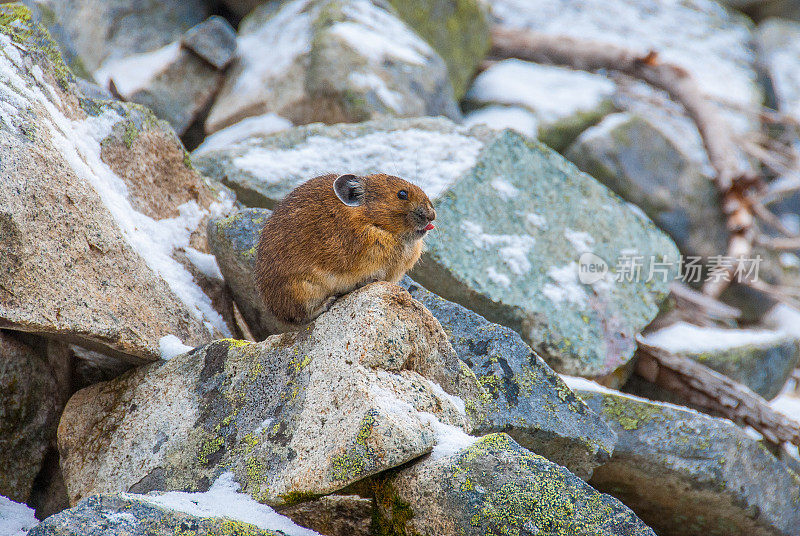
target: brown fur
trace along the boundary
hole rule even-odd
[[[337,197],[332,184],[338,175],[327,175],[314,178],[299,186],[277,205],[264,227],[260,239],[255,271],[257,283],[267,308],[281,321],[294,324],[310,321],[328,308],[336,298],[370,282],[382,280],[396,283],[415,263],[422,253],[422,228],[435,218],[435,212],[426,194],[418,187],[398,177],[377,174],[359,178],[364,186],[364,203],[359,206],[348,206]],[[400,189],[408,192],[408,200],[398,199]]]

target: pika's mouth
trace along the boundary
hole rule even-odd
[[[425,227],[417,229],[416,234],[420,237],[424,236],[427,232],[434,229],[434,224],[430,221]]]

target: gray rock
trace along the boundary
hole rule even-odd
[[[223,534],[257,536],[285,536],[284,532],[261,529],[255,525],[235,519],[239,512],[233,511],[226,512],[226,517],[205,517],[189,514],[152,503],[154,497],[129,494],[91,496],[81,501],[72,508],[63,511],[48,518],[28,532],[28,536],[170,536],[187,533],[197,536],[217,536]]]
[[[668,286],[663,277],[644,283],[652,255],[677,260],[677,248],[653,224],[595,180],[583,174],[551,150],[510,131],[497,132],[481,128],[465,129],[443,119],[428,118],[411,120],[383,120],[354,125],[309,125],[222,146],[197,154],[194,162],[203,173],[232,187],[243,202],[251,206],[270,207],[300,183],[322,173],[339,172],[365,173],[390,172],[420,185],[432,199],[437,211],[437,230],[429,235],[427,252],[410,276],[433,292],[482,314],[488,319],[515,329],[556,370],[596,377],[610,374],[629,361],[635,346],[633,338],[654,316]],[[611,273],[588,286],[578,281],[578,257],[591,251],[611,265]],[[643,258],[642,281],[611,281],[617,259],[633,249]]]
[[[353,495],[330,495],[281,509],[280,513],[288,517],[300,526],[307,527],[325,536],[372,536],[371,527],[373,508],[372,500]]]
[[[594,467],[607,461],[613,451],[615,439],[613,432],[569,390],[560,378],[513,330],[490,322],[466,308],[437,296],[406,277],[399,284],[405,288],[432,313],[441,324],[459,358],[471,368],[490,397],[485,406],[485,417],[475,425],[474,433],[481,435],[497,432],[506,432],[523,447],[566,467],[583,478],[588,479]]]
[[[264,2],[263,0],[221,0],[233,13],[242,18]]]
[[[30,496],[34,481],[41,468],[45,454],[54,438],[59,416],[64,403],[57,395],[59,386],[47,361],[37,350],[26,344],[13,334],[0,330],[0,465],[4,468],[0,473],[0,494],[16,502],[26,502]]]
[[[485,416],[474,425],[474,432],[480,434],[504,431],[525,447],[554,461],[587,478],[594,466],[607,460],[613,450],[614,434],[572,394],[554,372],[514,331],[491,322],[461,306],[443,299],[406,277],[400,283],[414,298],[422,303],[441,324],[459,358],[471,368],[490,397],[485,404]],[[263,209],[245,209],[234,215],[209,222],[209,242],[226,280],[230,285],[240,310],[257,338],[263,338],[276,328],[261,301],[253,276],[256,248],[260,231],[270,211]]]
[[[620,196],[641,208],[657,225],[671,236],[681,251],[688,255],[710,256],[719,255],[726,250],[728,235],[724,218],[719,208],[718,195],[711,180],[696,163],[694,158],[673,142],[657,123],[636,114],[624,113],[610,115],[599,124],[583,132],[565,154],[579,168],[605,184]]]
[[[537,128],[534,136],[557,151],[563,151],[586,128],[596,123],[604,116],[614,110],[613,97],[616,91],[616,85],[604,76],[560,67],[543,65],[512,59],[498,62],[484,71],[475,78],[465,98],[468,107],[491,106],[509,106],[522,109],[530,113],[536,122]],[[482,116],[479,110],[465,117],[468,122]],[[489,121],[488,126],[497,128]]]
[[[213,188],[192,168],[188,156],[172,129],[141,106],[84,98],[58,54],[57,48],[41,27],[33,25],[26,7],[0,5],[0,71],[7,82],[1,95],[0,156],[4,166],[0,188],[0,327],[43,334],[136,363],[158,359],[160,339],[171,334],[190,344],[199,344],[229,331],[222,314],[224,303],[212,299],[222,282],[214,277],[202,230],[211,214],[220,214],[233,202]]]
[[[432,48],[399,19],[387,3],[368,0],[294,0],[278,6],[266,5],[250,14],[241,24],[235,65],[231,68],[206,121],[206,131],[211,133],[251,116],[273,112],[297,124],[322,121],[327,123],[363,121],[374,117],[436,115],[459,116],[444,61]]]
[[[796,535],[800,526],[800,479],[756,441],[728,420],[714,418],[677,406],[653,402],[619,393],[586,391],[571,385],[589,406],[599,413],[618,434],[619,439],[610,463],[596,469],[590,482],[597,489],[613,494],[632,509],[660,535]]]
[[[203,58],[217,69],[222,70],[231,62],[236,50],[236,32],[224,18],[217,16],[213,16],[202,23],[190,29],[181,39],[181,44]]]
[[[524,449],[505,434],[491,434],[446,456],[433,455],[414,464],[376,479],[377,528],[379,534],[428,534],[474,536],[493,534],[553,536],[563,534],[578,536],[625,535],[655,535],[652,531],[626,507],[613,497],[598,492],[566,469]]]
[[[785,19],[800,22],[800,5],[794,0],[765,0],[752,7],[750,13],[754,20],[759,21],[772,17]]]
[[[257,247],[262,227],[272,211],[254,208],[242,210],[228,217],[214,219],[209,221],[207,231],[209,246],[215,257],[226,282],[230,287],[237,305],[251,332],[257,340],[262,340],[271,334],[284,332],[293,329],[277,320],[265,307],[254,277],[254,270],[257,252]]]
[[[58,43],[69,65],[77,75],[88,78],[106,61],[140,53],[149,52],[177,39],[190,28],[203,21],[208,15],[208,6],[201,0],[22,0],[31,8]]]
[[[780,111],[800,122],[800,63],[797,58],[800,53],[800,23],[776,18],[771,18],[760,23],[756,32],[756,39],[760,62],[769,77],[776,107]]]
[[[464,435],[479,415],[483,391],[468,367],[459,361],[437,321],[404,290],[387,283],[375,283],[346,296],[304,330],[271,337],[260,343],[223,339],[164,362],[139,368],[115,380],[79,391],[71,398],[61,419],[58,436],[61,464],[72,504],[89,494],[162,490],[204,491],[225,472],[232,472],[244,493],[265,504],[286,505],[332,493],[352,483],[430,452],[444,432]]]
[[[649,334],[644,339],[648,344],[666,349],[672,353],[692,359],[747,386],[768,401],[778,395],[795,368],[800,362],[800,350],[797,339],[790,334],[783,331],[774,331],[762,329],[744,330],[699,327],[680,322]]]
[[[489,25],[487,7],[480,0],[389,0],[390,4],[396,9],[400,17],[434,48],[445,61],[456,99],[461,99],[466,91],[467,86],[489,49]]]

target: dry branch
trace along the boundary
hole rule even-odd
[[[800,446],[800,424],[789,419],[770,407],[766,401],[747,387],[688,358],[677,356],[657,347],[650,346],[639,341],[639,346],[636,373],[646,380],[679,395],[690,404],[705,411],[723,416],[741,425],[747,425],[761,433],[767,441],[777,444],[788,442]]]
[[[715,104],[702,93],[691,74],[680,66],[659,62],[657,52],[651,51],[645,55],[620,46],[563,36],[554,36],[523,30],[512,29],[495,25],[492,30],[492,57],[497,58],[517,58],[538,63],[560,65],[587,71],[607,70],[620,72],[641,80],[668,93],[672,99],[680,103],[697,126],[711,165],[715,172],[714,180],[721,197],[722,210],[727,215],[727,225],[730,237],[726,256],[736,259],[748,257],[752,251],[755,218],[747,199],[748,192],[755,183],[755,174],[747,168],[729,126],[721,116]],[[709,296],[718,297],[729,283],[730,277],[720,277],[706,283],[702,291]],[[734,274],[736,263],[732,264],[729,275]]]

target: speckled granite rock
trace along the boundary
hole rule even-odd
[[[602,421],[573,396],[552,369],[511,329],[492,323],[468,309],[432,294],[406,276],[400,283],[414,298],[422,303],[441,324],[459,358],[471,368],[490,397],[485,405],[485,416],[475,424],[474,432],[480,434],[501,431],[507,432],[525,447],[554,461],[587,478],[594,466],[607,460],[613,450],[614,436]],[[265,209],[245,209],[230,217],[209,221],[209,242],[226,280],[230,284],[239,307],[256,337],[261,338],[275,328],[259,297],[252,275],[255,259],[255,249],[263,221],[271,212]]]
[[[428,250],[411,275],[427,289],[478,312],[490,320],[515,329],[554,369],[595,377],[609,375],[624,365],[635,350],[633,336],[652,320],[668,288],[663,276],[645,284],[652,255],[677,260],[675,245],[649,221],[592,178],[581,173],[552,150],[510,131],[497,132],[478,127],[467,130],[444,119],[384,120],[354,125],[310,125],[220,146],[197,155],[195,163],[203,173],[232,187],[246,205],[269,207],[303,181],[325,172],[390,172],[419,184],[432,199],[437,211],[437,230],[426,239]],[[611,266],[607,276],[584,286],[578,279],[578,258],[585,252],[595,253]],[[643,258],[641,281],[612,280],[617,270],[617,259],[634,251]]]
[[[149,502],[147,496],[139,496],[132,494],[96,495],[80,501],[76,506],[49,517],[30,531],[28,536],[174,536],[188,534],[195,536],[285,536],[284,532],[261,529],[254,525],[235,519],[237,512],[233,511],[228,513],[229,517],[204,517],[188,514]]]
[[[224,471],[232,471],[244,492],[261,502],[274,505],[289,504],[334,492],[370,475],[414,459],[434,448],[443,430],[462,434],[479,415],[482,390],[470,370],[458,359],[437,321],[404,290],[386,283],[375,283],[345,297],[304,330],[271,337],[259,344],[224,339],[179,356],[167,362],[139,368],[115,380],[79,391],[71,399],[60,422],[58,438],[62,467],[72,503],[90,494],[126,491],[139,493],[154,490],[204,490]]]
[[[59,400],[57,380],[43,355],[11,333],[0,330],[0,467],[0,494],[16,502],[26,502],[30,496],[34,481],[41,468],[45,454],[54,437],[59,417],[64,401]]]
[[[573,384],[573,389],[617,432],[619,440],[611,461],[595,470],[590,483],[598,489],[614,495],[631,508],[661,536],[709,535],[713,536],[797,534],[800,526],[800,479],[756,441],[728,420],[713,418],[681,407],[648,401],[619,393],[586,391]]]
[[[389,0],[390,4],[395,8],[399,16],[436,50],[446,63],[456,100],[464,96],[468,84],[489,48],[489,24],[486,6],[479,0]]]
[[[273,112],[297,124],[322,121],[327,123],[363,121],[374,117],[436,115],[459,116],[444,61],[429,45],[398,18],[388,2],[366,0],[293,0],[277,6],[268,4],[258,8],[241,23],[236,63],[232,67],[205,123],[206,131],[211,133],[251,116]]]
[[[0,197],[0,327],[44,334],[134,362],[151,361],[159,356],[159,338],[172,334],[190,344],[199,344],[229,331],[221,312],[225,310],[220,281],[204,262],[209,260],[202,230],[209,215],[222,213],[232,202],[219,196],[191,166],[190,159],[173,131],[141,106],[85,99],[59,55],[55,44],[40,27],[33,25],[28,9],[15,4],[0,7],[0,72],[6,81],[0,93],[0,158],[3,168]]]
[[[654,536],[653,532],[626,507],[613,497],[600,493],[564,468],[526,450],[504,434],[492,434],[447,456],[431,456],[405,468],[387,473],[376,479],[377,526],[379,533],[397,536],[408,534],[431,534],[473,536],[493,534],[552,536],[567,534],[574,536],[631,535]]]

